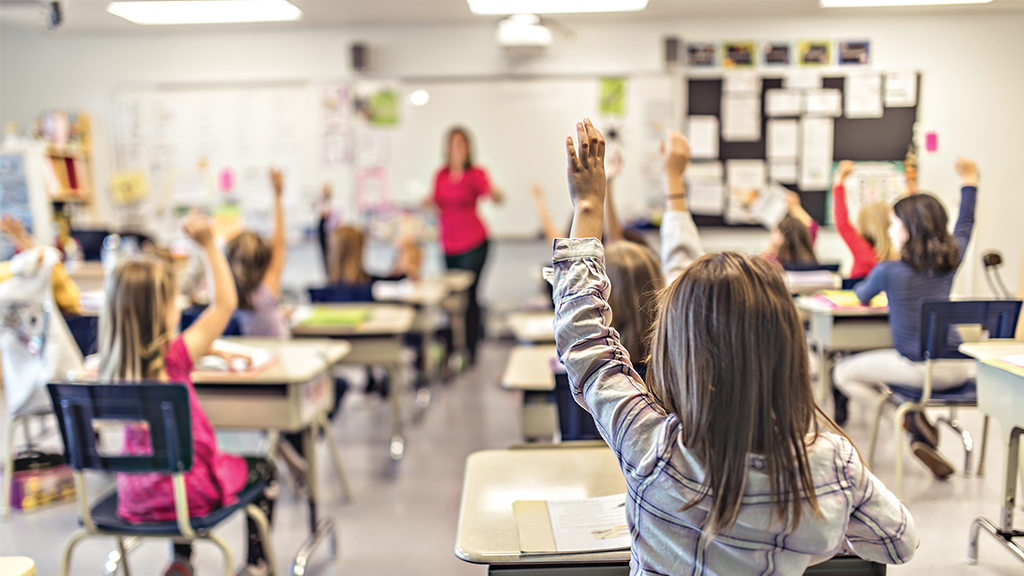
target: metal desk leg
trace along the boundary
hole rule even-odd
[[[352,494],[350,485],[344,469],[339,446],[327,419],[326,414],[321,414],[318,418],[318,425],[323,431],[328,443],[329,450],[336,473],[341,483],[343,494],[343,498],[347,502],[352,500]]]
[[[973,565],[977,563],[979,533],[982,528],[1005,548],[1017,557],[1020,561],[1024,562],[1024,549],[1012,539],[1024,537],[1024,531],[1013,529],[1013,521],[1020,448],[1020,438],[1024,430],[1020,428],[1015,428],[1008,433],[1008,439],[1005,444],[1004,497],[1001,512],[1001,526],[997,527],[992,522],[985,518],[977,518],[970,528],[968,556],[968,564]]]
[[[328,543],[329,556],[332,561],[336,559],[337,551],[336,534],[334,524],[329,518],[317,519],[317,504],[319,497],[318,459],[315,445],[317,425],[315,423],[303,430],[303,441],[308,465],[307,486],[309,498],[310,529],[311,533],[301,546],[291,566],[291,576],[304,576],[310,556],[317,546],[326,538]]]
[[[401,379],[401,371],[399,366],[393,363],[386,366],[391,385],[390,394],[392,413],[392,427],[389,448],[390,457],[394,461],[399,461],[404,457],[405,444],[401,397],[404,392],[404,384]]]

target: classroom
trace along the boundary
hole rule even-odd
[[[910,574],[998,576],[1024,573],[1021,439],[1024,424],[1024,200],[1017,172],[1024,129],[1023,0],[0,0],[0,576],[77,574],[230,575]]]

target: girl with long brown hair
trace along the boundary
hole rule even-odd
[[[834,383],[845,392],[855,383],[871,386],[880,383],[920,388],[924,385],[926,370],[921,344],[920,303],[926,299],[948,299],[954,278],[972,233],[977,192],[978,170],[975,161],[959,158],[955,167],[962,180],[959,216],[952,234],[948,229],[948,216],[941,202],[930,194],[920,193],[905,197],[894,205],[889,233],[900,259],[880,263],[854,289],[860,301],[866,303],[883,290],[888,298],[893,348],[864,352],[843,360],[834,368]],[[953,474],[953,466],[938,450],[938,433],[922,411],[907,414],[905,425],[910,433],[912,452],[941,480]],[[973,360],[946,360],[934,361],[932,387],[937,391],[959,387],[975,376],[976,366]]]
[[[601,237],[604,199],[603,138],[588,120],[577,125],[579,150],[567,139],[569,190],[575,209],[570,239],[556,239],[553,256],[556,282],[556,342],[578,402],[593,414],[601,434],[618,457],[628,483],[626,515],[632,538],[631,573],[685,574],[803,573],[807,566],[836,554],[845,545],[866,559],[889,563],[905,563],[913,554],[917,539],[912,518],[895,497],[865,468],[851,443],[814,405],[802,325],[778,268],[764,260],[731,253],[705,255],[694,262],[663,292],[651,347],[651,363],[645,384],[631,368],[628,355],[610,326],[607,278]]]

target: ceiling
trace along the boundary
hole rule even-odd
[[[638,13],[551,16],[561,22],[659,20],[692,17],[767,16],[805,16],[831,14],[926,14],[1024,12],[1024,0],[996,0],[984,5],[873,9],[821,9],[816,0],[651,0],[646,10]],[[465,23],[495,21],[500,17],[471,15],[465,0],[290,0],[304,11],[302,20],[294,23],[254,24],[233,25],[232,27],[307,27],[383,23],[421,24],[426,23]],[[120,31],[145,31],[193,29],[212,30],[223,29],[223,25],[214,27],[208,26],[141,27],[109,14],[104,10],[109,0],[64,0],[64,21],[57,33]],[[35,30],[45,30],[45,13],[42,0],[0,0],[0,23]]]

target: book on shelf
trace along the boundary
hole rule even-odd
[[[521,554],[552,554],[594,552],[630,549],[631,538],[626,519],[626,494],[621,494],[591,498],[562,500],[520,500],[512,503]]]

